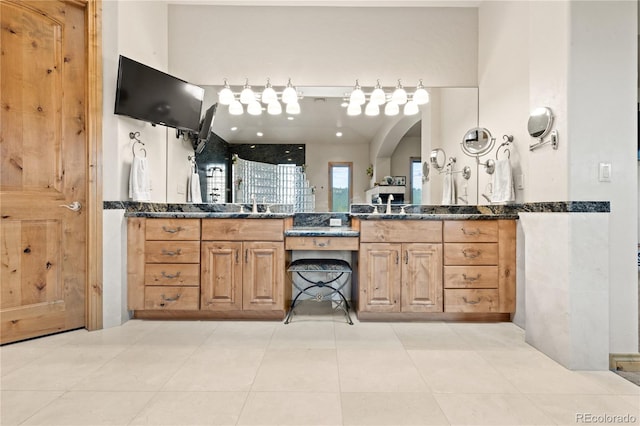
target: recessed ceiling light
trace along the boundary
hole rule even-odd
[[[233,131],[235,131],[239,128],[235,126],[233,128],[232,126],[230,130]]]
[[[294,117],[290,116],[288,116],[287,119],[290,120],[294,120]]]
[[[263,132],[258,132],[255,134],[259,137],[262,137],[263,136]]]
[[[342,137],[343,133],[339,131],[337,132],[336,133],[336,137]]]

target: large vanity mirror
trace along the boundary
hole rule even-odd
[[[231,115],[228,106],[218,105],[211,128],[213,134],[197,155],[200,171],[212,169],[206,165],[230,160],[229,152],[225,153],[220,147],[225,142],[233,153],[241,148],[257,151],[264,145],[271,145],[270,149],[263,148],[260,156],[269,156],[264,162],[300,165],[299,154],[297,160],[290,154],[303,152],[306,177],[315,194],[315,211],[330,211],[329,202],[330,181],[328,168],[330,162],[351,163],[352,203],[368,203],[365,192],[375,186],[385,176],[399,177],[398,182],[406,182],[404,202],[408,204],[440,204],[442,179],[436,171],[432,171],[430,179],[425,179],[423,163],[428,162],[432,149],[445,148],[447,154],[460,150],[459,139],[466,130],[477,125],[477,108],[478,92],[476,88],[430,88],[430,103],[422,106],[416,117],[404,117],[401,108],[399,116],[387,117],[382,110],[378,116],[369,116],[363,113],[357,116],[347,115],[346,102],[353,87],[331,87],[298,87],[300,114],[287,114],[284,110],[278,115],[270,115],[262,103],[261,115],[250,115],[245,104],[241,115]],[[205,90],[203,113],[218,100],[218,94],[223,86],[203,86]],[[229,165],[226,175],[227,188],[234,184]],[[414,124],[399,132],[397,124],[409,122]],[[373,164],[377,176],[371,178],[367,170]],[[464,202],[475,204],[474,196],[468,197]],[[232,87],[234,92],[239,93],[242,87]],[[204,194],[203,201],[212,200]],[[280,94],[283,88],[274,87]]]

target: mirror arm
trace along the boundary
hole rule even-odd
[[[558,150],[558,134],[557,130],[553,130],[550,134],[550,139],[546,140],[546,141],[542,138],[540,138],[540,141],[534,144],[529,146],[529,151],[533,151],[549,143],[551,143],[552,146],[554,150]]]

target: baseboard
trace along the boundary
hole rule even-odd
[[[640,353],[635,353],[633,354],[610,354],[610,370],[633,372],[640,372]]]

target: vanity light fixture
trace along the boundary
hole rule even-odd
[[[358,105],[358,106],[362,105],[366,102],[365,95],[360,86],[358,80],[356,80],[356,83],[353,91],[351,92],[349,101],[350,105]]]
[[[401,83],[401,79],[398,79],[398,85],[397,85],[395,90],[392,95],[391,100],[396,103],[396,104],[401,105],[405,104],[407,102],[408,98],[407,94]]]
[[[287,119],[291,121],[293,121],[295,118],[296,117],[288,116]]]
[[[264,135],[263,132],[258,132],[257,131],[256,136],[261,137]]]
[[[267,109],[268,114],[273,115],[280,115],[282,112],[282,106],[276,99],[268,104]]]
[[[275,91],[272,86],[269,78],[267,78],[267,82],[261,96],[261,102],[268,105],[274,102],[277,102],[277,95]]]
[[[380,106],[385,105],[384,110],[384,114],[388,116],[394,116],[399,114],[400,110],[400,105],[404,105],[403,111],[404,115],[414,115],[419,113],[418,105],[423,105],[429,102],[429,94],[421,79],[420,79],[415,91],[412,95],[408,94],[399,78],[397,85],[392,93],[386,94],[381,86],[379,79],[369,96],[361,88],[357,79],[356,85],[350,95],[347,95],[349,102],[347,105],[347,115],[356,116],[362,113],[362,105],[366,104],[364,111],[367,116],[376,116],[380,114]]]
[[[230,105],[234,100],[234,95],[230,87],[226,78],[224,80],[224,84],[223,89],[219,92],[218,96],[218,100],[221,105]]]
[[[337,137],[339,138],[343,136],[343,133],[339,131],[337,132],[336,133],[336,137]]]
[[[288,81],[287,85],[282,94],[282,102],[288,105],[288,104],[293,103],[297,103],[298,97],[296,89],[293,86],[291,82],[291,78],[289,78]]]
[[[240,102],[244,104],[249,104],[254,101],[256,101],[256,97],[254,92],[251,90],[251,86],[249,86],[247,78],[243,89],[240,95]]]
[[[239,128],[235,126],[234,126],[230,128],[231,131],[235,131]]]
[[[272,115],[278,115],[282,113],[282,106],[278,100],[278,93],[273,87],[269,77],[262,92],[255,92],[252,90],[247,77],[240,93],[234,93],[225,77],[223,87],[218,94],[218,103],[221,105],[228,105],[230,115],[239,115],[243,114],[244,110],[243,104],[247,106],[247,112],[252,115],[261,115],[263,109]],[[291,83],[290,77],[287,84],[281,95],[282,102],[286,104],[297,104],[289,108],[290,114],[300,114],[300,106],[297,100],[302,97]],[[261,102],[267,106],[261,107]]]
[[[300,114],[301,110],[299,104],[296,99],[296,102],[291,102],[287,103],[286,108],[286,113],[288,114],[295,115]]]

